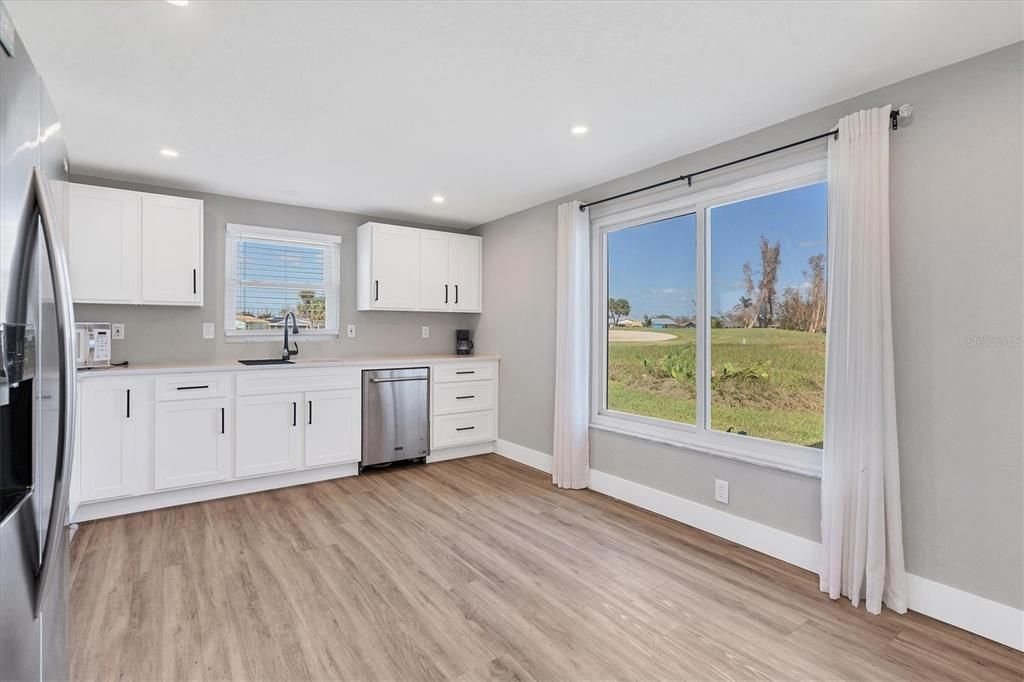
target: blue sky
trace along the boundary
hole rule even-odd
[[[803,286],[808,257],[826,252],[827,200],[827,183],[821,183],[718,207],[711,209],[711,284],[709,299],[712,315],[729,311],[743,294],[742,267],[745,260],[750,262],[756,273],[760,267],[759,240],[761,235],[781,243],[781,262],[777,289],[780,294],[786,286]],[[630,318],[639,319],[645,314],[693,315],[696,292],[696,216],[690,214],[610,233],[608,237],[608,273],[609,297],[629,299],[631,306]]]

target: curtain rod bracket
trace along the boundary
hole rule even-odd
[[[899,110],[895,110],[890,112],[890,116],[891,128],[893,131],[898,130],[898,123],[900,115]]]

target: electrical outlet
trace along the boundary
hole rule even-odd
[[[347,338],[356,338],[356,326],[353,324],[349,324],[347,327]]]
[[[422,329],[422,338],[429,338],[429,326],[423,326]]]
[[[111,326],[111,339],[122,340],[125,338],[125,327],[124,323],[113,323]]]
[[[210,322],[202,323],[202,339],[214,339],[216,334],[215,327],[215,323]]]
[[[715,479],[715,500],[720,503],[727,504],[729,503],[729,483],[726,481]]]

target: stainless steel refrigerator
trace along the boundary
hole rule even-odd
[[[0,680],[57,680],[69,677],[67,646],[68,552],[67,503],[73,439],[75,385],[74,324],[63,239],[67,180],[66,150],[60,125],[41,80],[0,2]]]

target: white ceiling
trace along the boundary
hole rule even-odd
[[[900,80],[1022,39],[1022,4],[1015,2],[451,2],[222,2],[195,0],[183,8],[158,0],[133,2],[7,2],[61,115],[75,172],[218,193],[467,228]],[[590,125],[590,135],[575,139],[568,131],[576,122]],[[179,159],[160,156],[162,146],[179,150]],[[430,201],[435,192],[448,197],[442,206]]]

